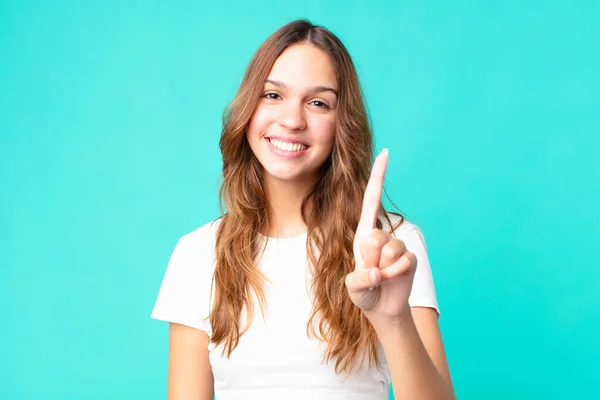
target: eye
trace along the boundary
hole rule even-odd
[[[281,98],[279,95],[279,94],[272,92],[268,92],[263,95],[264,98],[273,100],[277,100]]]
[[[320,108],[329,108],[329,106],[323,102],[318,100],[315,100],[310,103]]]

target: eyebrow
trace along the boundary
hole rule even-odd
[[[312,88],[311,87],[311,92],[317,93],[322,92],[330,92],[334,93],[338,98],[339,96],[337,90],[331,87],[325,86],[316,86]],[[276,86],[281,87],[287,90],[289,88],[282,82],[268,79],[264,82],[269,83],[270,83]]]

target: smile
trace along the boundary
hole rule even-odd
[[[279,150],[289,152],[297,152],[306,150],[309,147],[305,145],[300,143],[285,142],[277,139],[275,139],[267,138],[267,139],[271,145],[272,145]]]
[[[276,156],[281,158],[290,160],[295,159],[302,157],[308,153],[310,146],[302,143],[286,142],[278,139],[272,138],[265,138],[268,147],[272,153]]]

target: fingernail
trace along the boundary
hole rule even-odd
[[[389,150],[386,148],[384,148],[381,152],[381,154],[389,155],[387,154],[389,154]]]

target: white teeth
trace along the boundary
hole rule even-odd
[[[280,141],[276,139],[269,139],[272,145],[280,150],[285,151],[292,152],[306,150],[307,146],[297,143],[289,143]]]

